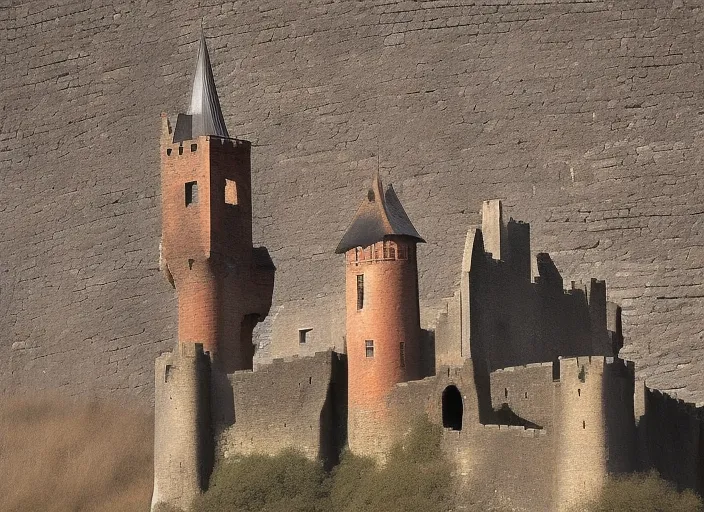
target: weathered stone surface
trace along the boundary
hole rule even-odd
[[[364,182],[380,160],[381,176],[392,181],[414,225],[429,243],[418,248],[422,307],[430,311],[456,290],[466,229],[477,222],[482,199],[503,198],[506,215],[530,222],[534,252],[549,251],[565,279],[606,278],[610,299],[623,304],[626,348],[649,385],[704,403],[704,330],[704,176],[701,172],[704,100],[701,6],[696,1],[556,1],[307,2],[272,0],[262,2],[48,1],[0,3],[0,389],[5,392],[58,386],[71,393],[123,393],[151,397],[154,356],[170,347],[176,332],[176,301],[170,286],[158,272],[159,219],[159,113],[186,109],[202,16],[208,36],[217,84],[230,134],[252,140],[255,240],[268,247],[277,268],[273,312],[297,336],[289,310],[333,324],[344,321],[344,264],[333,252],[354,211]],[[277,332],[276,321],[263,332]]]

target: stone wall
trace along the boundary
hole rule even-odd
[[[227,457],[237,454],[261,453],[274,455],[286,448],[294,448],[313,459],[320,459],[328,463],[335,462],[346,440],[347,417],[346,413],[347,391],[346,357],[330,352],[322,352],[310,357],[300,358],[296,357],[285,360],[277,359],[273,363],[260,366],[254,371],[240,371],[229,375],[231,403],[224,403],[224,397],[214,406],[221,411],[233,411],[232,417],[219,426],[218,455]]]
[[[0,389],[5,392],[56,387],[70,393],[152,396],[152,362],[176,337],[176,304],[172,289],[157,271],[159,236],[159,113],[181,111],[187,106],[201,20],[207,32],[216,79],[230,133],[253,141],[254,241],[268,247],[277,270],[271,325],[262,325],[260,340],[270,340],[260,360],[288,351],[299,327],[316,328],[322,345],[342,346],[344,264],[333,252],[371,172],[380,163],[382,177],[392,181],[413,223],[429,243],[419,248],[420,291],[425,318],[430,321],[455,288],[466,229],[477,222],[482,199],[502,197],[508,214],[532,223],[533,251],[550,251],[561,273],[577,280],[596,275],[608,281],[610,298],[623,305],[626,350],[650,385],[699,403],[704,399],[704,349],[699,322],[704,308],[702,202],[702,111],[704,107],[700,29],[704,14],[697,0],[556,1],[358,2],[208,2],[0,0],[0,112]]]
[[[681,488],[690,488],[702,493],[704,489],[704,408],[672,398],[655,390],[645,390],[645,413],[639,417],[638,430],[642,458],[641,463],[644,468],[655,468],[665,478],[676,483]]]
[[[535,364],[505,369],[491,373],[491,404],[494,411],[501,411],[503,403],[510,407],[513,416],[495,415],[490,422],[482,421],[471,360],[462,367],[439,367],[435,376],[398,385],[388,402],[397,427],[389,432],[370,424],[369,439],[391,438],[386,444],[398,439],[407,431],[416,415],[426,413],[433,422],[445,425],[443,445],[454,462],[468,496],[487,491],[509,506],[524,510],[567,510],[598,494],[608,471],[616,473],[630,471],[635,467],[635,429],[633,395],[633,368],[620,360],[601,357],[562,358],[557,364]],[[459,429],[446,424],[450,408],[444,401],[444,391],[454,385],[462,396],[462,421]]]
[[[151,507],[163,502],[185,509],[189,508],[193,497],[207,487],[213,465],[214,450],[211,427],[210,388],[210,362],[201,344],[188,343],[179,345],[173,353],[162,354],[155,362],[155,414],[154,437],[154,484]]]

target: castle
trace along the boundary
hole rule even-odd
[[[457,294],[447,300],[434,330],[421,329],[416,245],[423,242],[392,186],[385,188],[377,171],[336,251],[344,256],[346,321],[345,351],[332,350],[255,365],[252,329],[269,314],[276,272],[265,248],[252,246],[251,143],[230,137],[220,108],[206,43],[202,35],[188,114],[179,114],[175,126],[162,114],[162,240],[160,266],[178,295],[178,340],[176,349],[157,358],[155,372],[155,447],[153,507],[160,502],[186,508],[195,495],[205,489],[215,461],[239,453],[274,453],[291,446],[331,467],[343,448],[382,460],[392,444],[402,438],[420,413],[444,427],[443,447],[458,466],[460,479],[468,485],[490,486],[509,504],[527,510],[564,510],[598,494],[607,474],[631,471],[646,464],[673,468],[673,460],[658,465],[662,453],[674,454],[672,443],[657,437],[662,419],[685,415],[691,439],[682,473],[667,475],[687,486],[702,488],[702,414],[677,403],[665,416],[641,383],[636,383],[633,364],[618,358],[623,341],[619,306],[607,301],[606,284],[597,280],[567,286],[548,254],[540,253],[532,261],[529,224],[505,218],[501,200],[483,201],[481,226],[467,232]],[[308,344],[311,328],[301,325],[296,332],[299,345]]]

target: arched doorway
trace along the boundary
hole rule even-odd
[[[443,427],[458,431],[462,429],[462,424],[463,406],[462,397],[457,387],[451,384],[450,386],[446,387],[442,394],[442,413]]]

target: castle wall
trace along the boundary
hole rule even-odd
[[[0,255],[0,389],[3,393],[55,387],[74,393],[153,397],[152,360],[176,338],[176,310],[173,290],[157,271],[160,226],[159,113],[182,111],[187,105],[201,20],[211,41],[211,56],[226,122],[232,134],[252,140],[254,230],[256,242],[268,246],[278,270],[274,309],[281,308],[276,321],[296,323],[298,303],[316,308],[300,323],[319,332],[344,323],[343,274],[333,248],[356,205],[362,182],[380,159],[382,177],[391,173],[405,207],[429,243],[419,249],[421,302],[431,320],[442,298],[453,294],[467,226],[478,223],[481,199],[502,197],[512,216],[531,222],[534,251],[552,250],[557,266],[573,279],[587,279],[596,272],[609,283],[611,298],[624,306],[624,330],[633,356],[653,387],[677,390],[690,401],[702,401],[702,276],[696,263],[704,258],[704,233],[697,219],[702,206],[700,162],[704,156],[698,112],[704,108],[699,1],[490,2],[306,2],[269,0],[264,8],[254,2],[159,2],[34,0],[5,3],[0,11],[0,51],[5,65],[0,73]],[[289,331],[271,339],[271,354],[283,354],[276,344],[290,342]],[[334,340],[320,336],[321,350]]]
[[[635,422],[633,414],[633,377],[632,368],[627,367],[623,361],[597,357],[579,357],[560,360],[560,377],[558,402],[556,406],[556,430],[559,434],[557,449],[557,460],[559,467],[557,482],[557,502],[560,507],[569,508],[599,495],[607,473],[627,472],[635,469]]]
[[[480,425],[476,429],[468,431],[446,431],[443,440],[443,447],[457,466],[458,476],[463,485],[459,497],[465,504],[497,501],[511,510],[542,511],[556,511],[553,504],[556,478],[559,467],[555,463],[555,435],[545,430],[525,429],[520,426],[492,425]]]
[[[641,463],[643,469],[654,468],[665,478],[675,483],[681,488],[690,488],[702,493],[704,489],[704,408],[678,400],[655,390],[645,389],[645,413],[639,418],[638,433],[644,449],[641,454],[645,456]]]
[[[555,381],[559,382],[559,376],[553,375],[553,363],[537,363],[527,365],[523,367],[510,367],[492,372],[490,377],[491,387],[491,402],[494,410],[500,409],[503,404],[507,404],[511,411],[520,417],[529,421],[544,429],[551,430],[557,427],[556,409],[559,401],[558,387]]]
[[[200,344],[179,344],[175,352],[163,354],[157,358],[155,365],[155,418],[154,441],[154,483],[151,507],[163,502],[187,510],[193,498],[207,487],[213,460],[213,444],[210,415],[210,363]]]
[[[346,439],[346,419],[347,379],[344,356],[331,352],[323,352],[304,358],[293,357],[287,360],[276,360],[270,364],[260,366],[254,371],[240,371],[229,375],[230,403],[224,403],[229,398],[222,394],[216,407],[233,411],[233,415],[216,427],[219,432],[218,455],[225,457],[241,454],[261,453],[273,455],[286,448],[295,448],[311,458],[320,458],[329,463],[335,461]]]
[[[596,357],[563,358],[555,365],[548,363],[506,368],[491,373],[491,398],[493,409],[498,412],[504,403],[509,407],[512,415],[498,414],[491,424],[471,424],[460,432],[445,431],[445,444],[459,465],[459,472],[465,479],[465,490],[468,497],[487,489],[496,489],[497,495],[506,505],[520,507],[530,510],[568,510],[575,505],[598,495],[606,474],[630,471],[635,467],[635,424],[633,414],[633,369],[621,361]]]

